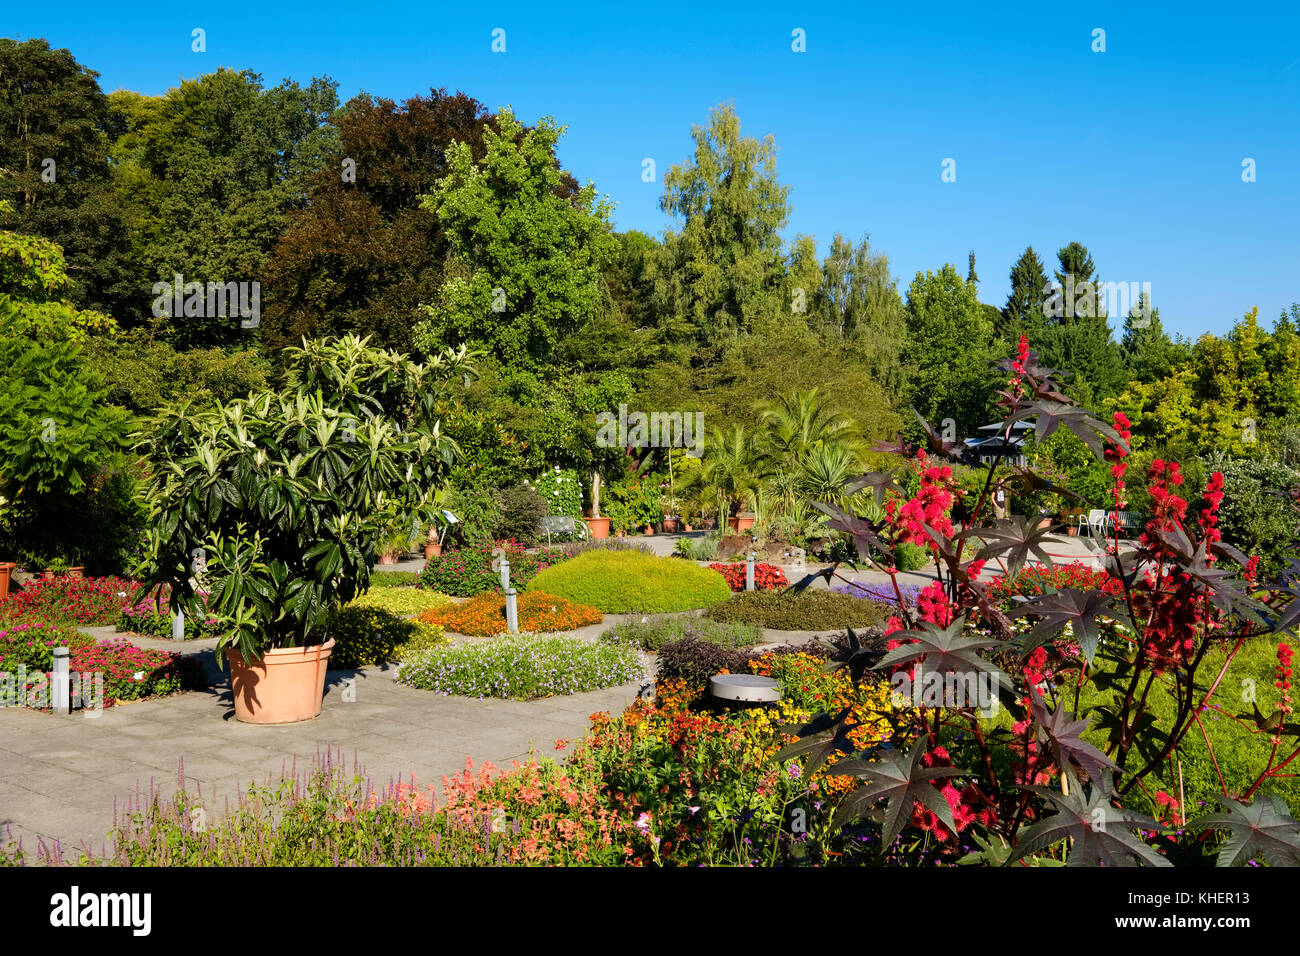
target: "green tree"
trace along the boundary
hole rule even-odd
[[[182,83],[156,99],[131,94],[115,97],[114,105],[122,133],[112,148],[123,199],[141,211],[131,228],[141,275],[135,292],[139,318],[156,302],[155,283],[171,283],[178,273],[187,282],[258,282],[274,245],[287,225],[289,212],[305,203],[308,177],[337,149],[337,132],[327,121],[337,108],[336,83],[317,78],[304,88],[289,81],[265,90],[258,73],[222,69]],[[203,315],[179,315],[166,318],[166,333],[180,346],[227,345],[249,340],[250,334],[238,318]]]
[[[485,157],[476,163],[468,143],[456,143],[448,152],[449,173],[421,203],[435,213],[451,244],[455,260],[435,302],[423,308],[427,316],[417,327],[416,342],[426,351],[455,342],[477,342],[503,361],[535,369],[548,360],[564,337],[580,328],[608,305],[602,274],[619,249],[609,226],[610,202],[598,199],[591,183],[570,197],[562,195],[565,176],[554,158],[554,146],[565,130],[546,117],[534,129],[525,131],[508,108],[498,113],[496,129],[484,131]]]
[[[656,292],[677,328],[688,324],[697,339],[715,346],[783,311],[780,297],[784,268],[780,233],[789,217],[788,188],[777,181],[776,148],[771,135],[760,140],[742,136],[740,120],[729,104],[714,109],[706,127],[693,126],[694,156],[690,162],[673,165],[664,178],[665,189],[660,208],[681,222],[680,232],[668,232],[664,242],[664,261],[657,275]]]
[[[1001,321],[996,330],[997,336],[1010,343],[1015,344],[1022,334],[1028,336],[1031,348],[1041,352],[1043,345],[1043,331],[1045,327],[1043,308],[1048,281],[1043,263],[1030,245],[1013,266],[1010,275],[1010,292],[1006,303],[1001,311]]]
[[[850,345],[859,356],[865,369],[893,400],[901,394],[903,382],[900,358],[905,329],[904,305],[897,291],[897,284],[890,272],[888,257],[871,249],[868,236],[864,236],[856,246],[838,232],[833,239],[822,269],[824,280],[817,299],[817,310],[822,326]]]
[[[1186,358],[1186,350],[1171,340],[1163,328],[1158,309],[1153,309],[1144,291],[1126,319],[1120,346],[1120,353],[1128,378],[1146,382],[1153,382],[1168,376],[1178,362]]]
[[[936,272],[918,272],[908,290],[906,313],[907,326],[904,353],[907,373],[905,399],[922,415],[940,427],[944,419],[952,419],[960,434],[981,426],[990,411],[991,389],[994,379],[989,370],[992,329],[972,284],[965,282],[951,263]]]
[[[265,343],[274,351],[299,342],[301,338],[354,333],[371,336],[376,344],[405,351],[414,348],[414,328],[422,316],[418,303],[432,301],[441,286],[450,246],[434,214],[419,203],[448,172],[447,151],[455,141],[467,144],[476,162],[484,156],[482,131],[490,122],[483,105],[462,93],[451,95],[441,89],[397,103],[364,95],[353,98],[336,116],[339,147],[309,179],[310,201],[288,213],[285,228],[266,267],[266,296],[263,329]]]

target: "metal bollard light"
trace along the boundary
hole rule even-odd
[[[509,591],[510,587],[510,565],[508,560],[503,557],[500,564],[500,580],[503,591]]]
[[[517,591],[512,588],[505,589],[505,605],[508,631],[511,633],[518,633]]]
[[[755,554],[751,551],[748,555],[746,563],[746,591],[755,591]]]
[[[66,715],[70,713],[70,696],[71,698],[69,648],[62,646],[53,649],[53,665],[51,675],[51,704],[53,713]]]
[[[182,610],[178,609],[172,623],[172,639],[176,641],[185,641],[185,618]]]

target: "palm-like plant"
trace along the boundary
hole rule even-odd
[[[702,499],[717,501],[720,526],[725,524],[732,511],[756,504],[763,481],[767,476],[765,463],[750,434],[739,424],[726,433],[714,427],[705,442],[703,459],[698,473]]]
[[[843,444],[821,444],[813,447],[803,456],[802,463],[801,488],[809,500],[830,502],[842,506],[844,499],[843,486],[859,473],[861,465],[859,457]]]
[[[764,430],[759,444],[762,455],[775,465],[786,467],[798,466],[813,449],[830,445],[839,445],[858,453],[861,444],[856,425],[851,421],[835,414],[830,408],[824,396],[816,388],[806,391],[795,391],[759,406],[761,420]]]

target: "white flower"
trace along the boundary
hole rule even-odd
[[[141,681],[144,679],[144,675],[143,671],[137,671],[133,676],[133,680],[137,681]]]

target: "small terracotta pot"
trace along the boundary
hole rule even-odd
[[[582,519],[587,525],[591,539],[603,539],[609,537],[610,527],[610,519],[607,517],[585,517]]]
[[[231,671],[231,683],[237,719],[242,722],[260,724],[283,724],[312,719],[321,714],[327,662],[336,641],[331,639],[324,644],[305,647],[272,649],[250,665],[236,649],[226,649],[226,655]]]
[[[440,542],[431,542],[425,544],[425,550],[426,560],[442,555],[441,554],[442,547]]]
[[[654,534],[654,530],[653,526],[648,525],[643,528],[643,535],[649,536]]]
[[[398,557],[396,552],[383,552],[380,556],[377,562],[378,565],[394,565],[398,563]]]
[[[684,531],[688,533],[694,531],[693,526],[689,523],[684,523]]]
[[[80,579],[84,577],[84,566],[80,566],[78,567],[73,567],[68,570],[68,577]]]
[[[8,594],[12,572],[17,568],[17,564],[12,562],[0,562],[0,600],[6,599]]]

